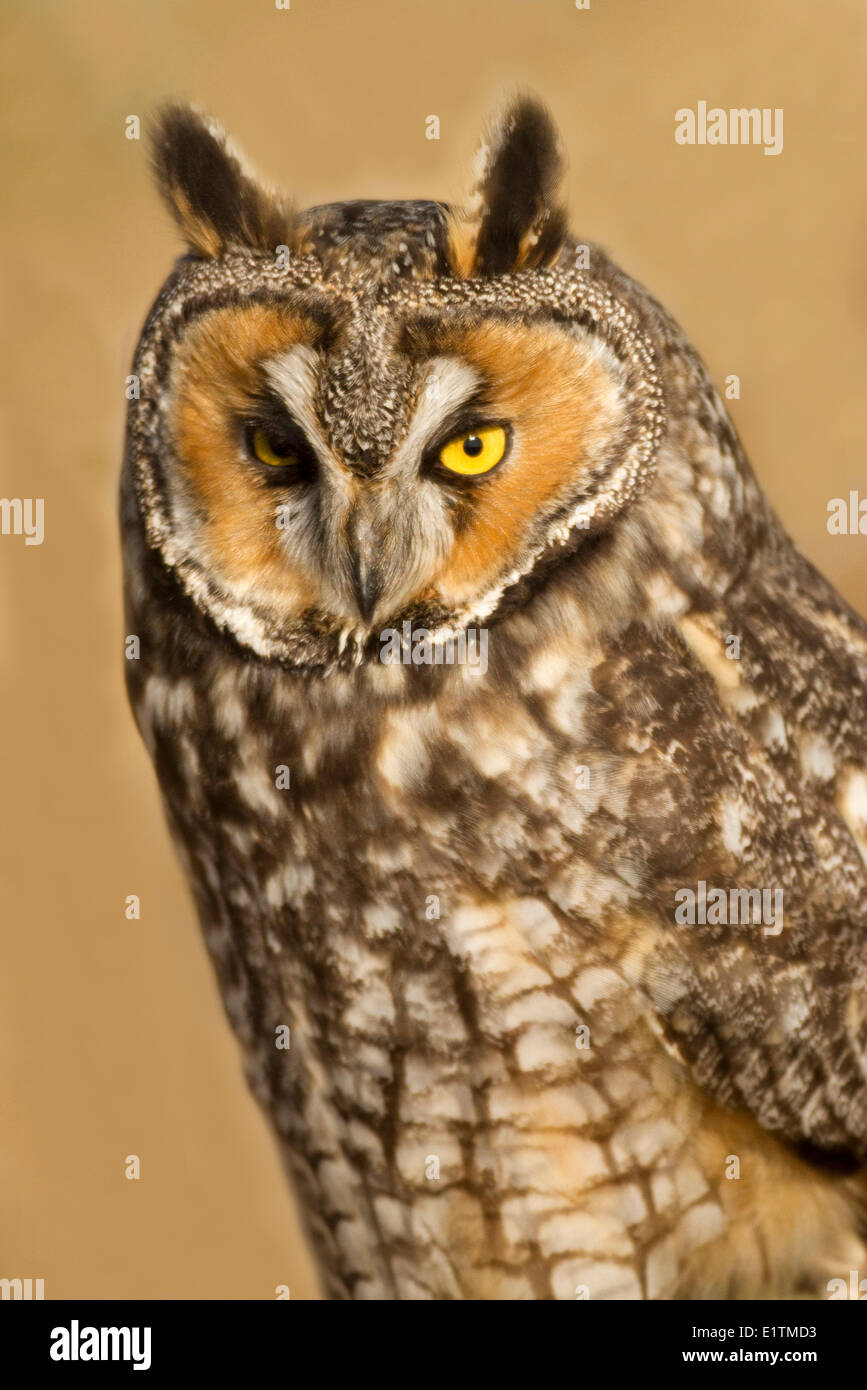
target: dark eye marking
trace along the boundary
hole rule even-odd
[[[318,473],[315,454],[303,430],[280,404],[272,400],[266,400],[240,422],[244,449],[249,459],[266,482],[283,486],[297,482],[313,483]]]

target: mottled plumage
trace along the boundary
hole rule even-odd
[[[142,639],[127,680],[250,1079],[278,1134],[330,1296],[408,1298],[736,1297],[824,1292],[827,1279],[867,1265],[858,1227],[867,1149],[867,627],[794,548],[763,497],[704,365],[667,313],[593,244],[585,255],[564,228],[555,137],[540,107],[513,105],[490,137],[475,197],[463,215],[434,202],[347,203],[294,213],[259,187],[213,129],[188,112],[167,112],[155,140],[158,179],[190,243],[149,315],[135,362],[142,397],[131,403],[122,503],[128,630]],[[678,921],[678,893],[704,882],[715,889],[783,891],[784,925]],[[488,633],[487,666],[382,662],[383,631],[430,631],[434,651],[467,628]],[[500,428],[508,450],[488,477],[448,477],[440,453],[447,437]],[[248,443],[258,429],[292,462],[270,472]]]

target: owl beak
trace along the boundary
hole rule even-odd
[[[351,549],[350,571],[353,592],[358,611],[365,622],[369,621],[382,594],[383,582],[382,572],[376,560],[376,546],[373,531],[366,517],[362,514],[357,514],[350,527],[349,534]]]
[[[353,557],[352,572],[353,591],[360,615],[366,622],[371,618],[381,594],[381,577],[376,567],[363,552],[356,552]]]

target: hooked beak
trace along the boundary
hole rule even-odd
[[[349,526],[350,558],[350,573],[353,593],[359,613],[365,622],[369,621],[381,596],[383,587],[383,575],[378,561],[376,537],[367,517],[362,510],[357,510]]]

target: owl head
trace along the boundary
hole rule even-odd
[[[559,194],[562,170],[557,137],[546,111],[523,98],[508,108],[481,145],[476,188],[463,211],[432,201],[353,201],[297,211],[254,178],[219,128],[188,108],[171,108],[160,115],[153,143],[156,181],[188,245],[147,320],[134,367],[141,389],[129,408],[128,459],[132,503],[146,547],[209,622],[258,658],[314,667],[375,658],[380,632],[408,621],[440,635],[497,619],[611,526],[648,484],[662,430],[663,401],[652,341],[601,253],[570,238]]]

